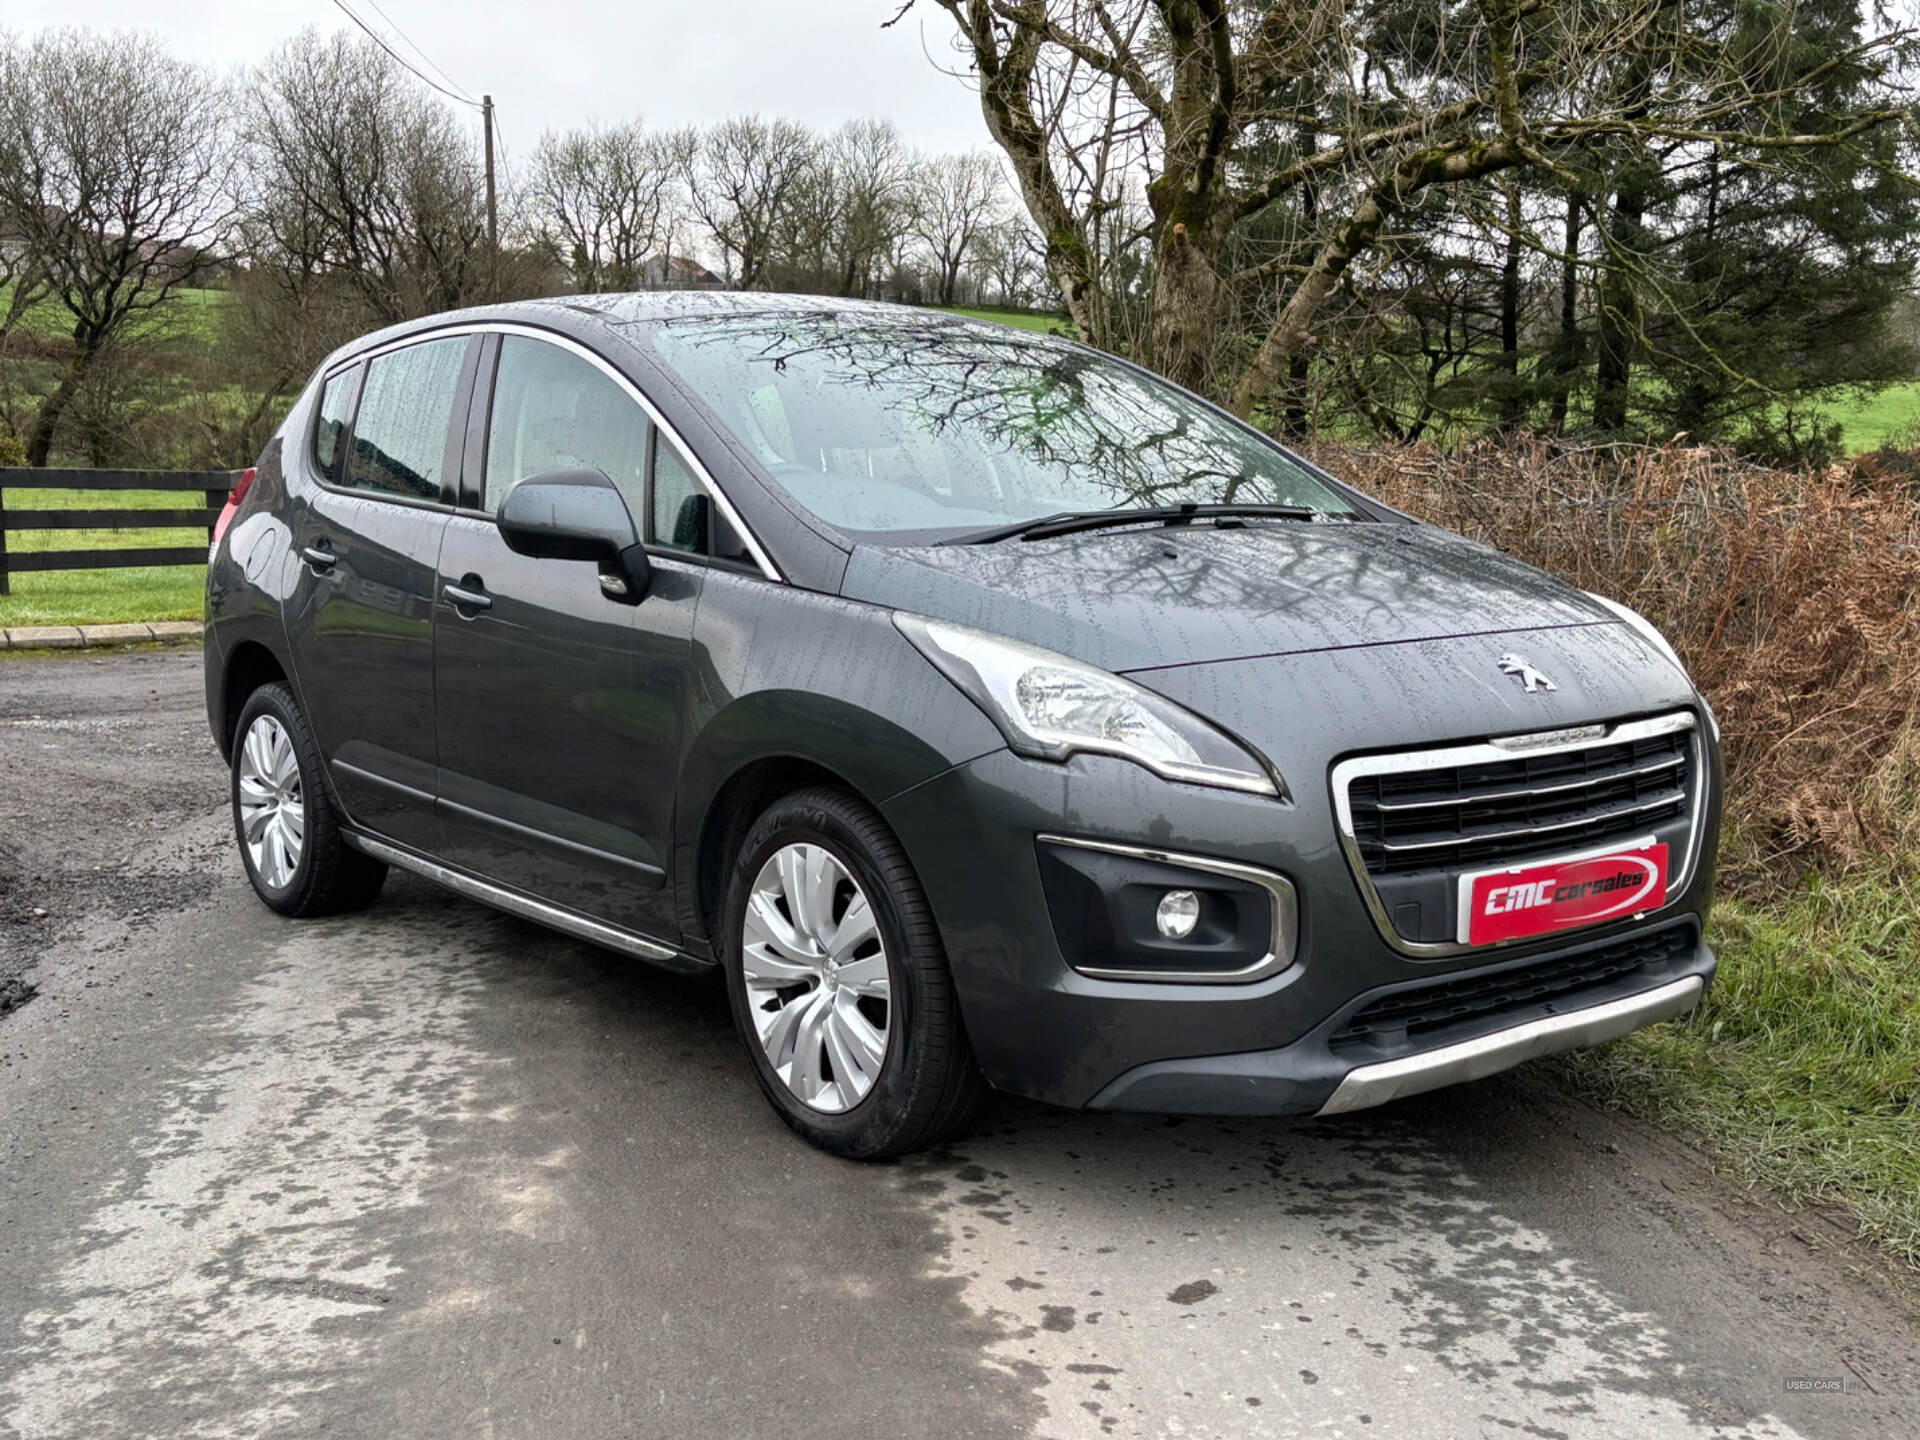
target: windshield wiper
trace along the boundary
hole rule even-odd
[[[1137,524],[1182,525],[1209,518],[1264,518],[1303,521],[1319,519],[1323,513],[1311,507],[1298,505],[1185,503],[1179,505],[1120,510],[1064,512],[942,540],[941,545],[992,543],[1007,539],[1036,540],[1078,532]]]

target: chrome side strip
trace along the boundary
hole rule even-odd
[[[1271,899],[1273,948],[1257,962],[1233,971],[1164,971],[1076,967],[1076,972],[1096,979],[1170,983],[1228,984],[1252,982],[1289,967],[1296,957],[1298,932],[1298,898],[1293,884],[1283,876],[1259,868],[1222,860],[1118,843],[1043,834],[1036,837],[1040,842],[1145,860],[1246,881],[1264,889]]]
[[[686,972],[707,971],[711,963],[694,959],[669,946],[492,883],[361,833],[342,831],[344,838],[355,848],[373,858],[418,875],[455,892],[501,910],[602,946]]]
[[[1317,1115],[1334,1115],[1378,1105],[1393,1099],[1495,1074],[1532,1058],[1597,1044],[1693,1009],[1701,997],[1705,986],[1700,976],[1689,976],[1647,992],[1565,1014],[1551,1016],[1429,1052],[1359,1067],[1348,1073]]]
[[[523,846],[546,849],[604,868],[623,872],[656,890],[664,885],[666,873],[662,867],[631,858],[507,819],[501,816],[441,797],[434,804],[442,813],[512,839]]]
[[[1689,800],[1687,849],[1668,885],[1669,904],[1675,904],[1691,879],[1702,841],[1702,821],[1709,783],[1696,718],[1691,711],[1678,711],[1610,726],[1588,726],[1433,749],[1353,757],[1334,764],[1330,776],[1331,797],[1342,849],[1378,933],[1398,953],[1420,958],[1437,958],[1472,953],[1494,954],[1513,946],[1539,942],[1540,936],[1473,946],[1452,942],[1417,942],[1404,939],[1393,925],[1360,852],[1349,791],[1351,780],[1368,775],[1514,761],[1518,752],[1530,757],[1635,741],[1680,732],[1690,732],[1695,784]]]
[[[329,762],[330,769],[335,772],[336,784],[340,777],[345,776],[371,787],[375,787],[418,804],[422,809],[431,810],[434,804],[433,795],[418,788],[336,758]]]

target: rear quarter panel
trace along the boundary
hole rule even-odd
[[[228,754],[230,709],[227,683],[232,657],[244,644],[259,644],[273,656],[284,674],[293,675],[282,614],[289,532],[284,520],[289,483],[285,463],[285,438],[305,411],[304,396],[255,462],[256,476],[246,500],[209,559],[204,617],[204,680],[209,724],[223,758]]]

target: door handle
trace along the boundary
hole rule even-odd
[[[339,557],[330,550],[317,546],[305,546],[302,550],[303,559],[316,570],[324,572],[331,569],[337,562]]]
[[[466,609],[476,611],[489,609],[493,603],[491,597],[480,591],[469,589],[459,585],[448,584],[443,587],[443,596],[458,610]]]

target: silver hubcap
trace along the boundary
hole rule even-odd
[[[242,743],[239,759],[239,807],[242,835],[254,871],[268,886],[279,890],[290,883],[304,850],[305,812],[300,772],[291,739],[283,725],[272,715],[262,714],[252,722]]]
[[[887,959],[869,899],[839,860],[821,846],[801,843],[784,846],[769,858],[754,881],[746,908],[742,953],[747,1002],[760,1043],[775,1073],[796,1097],[815,1110],[832,1113],[851,1109],[866,1096],[880,1073],[887,1052],[891,1014]]]

